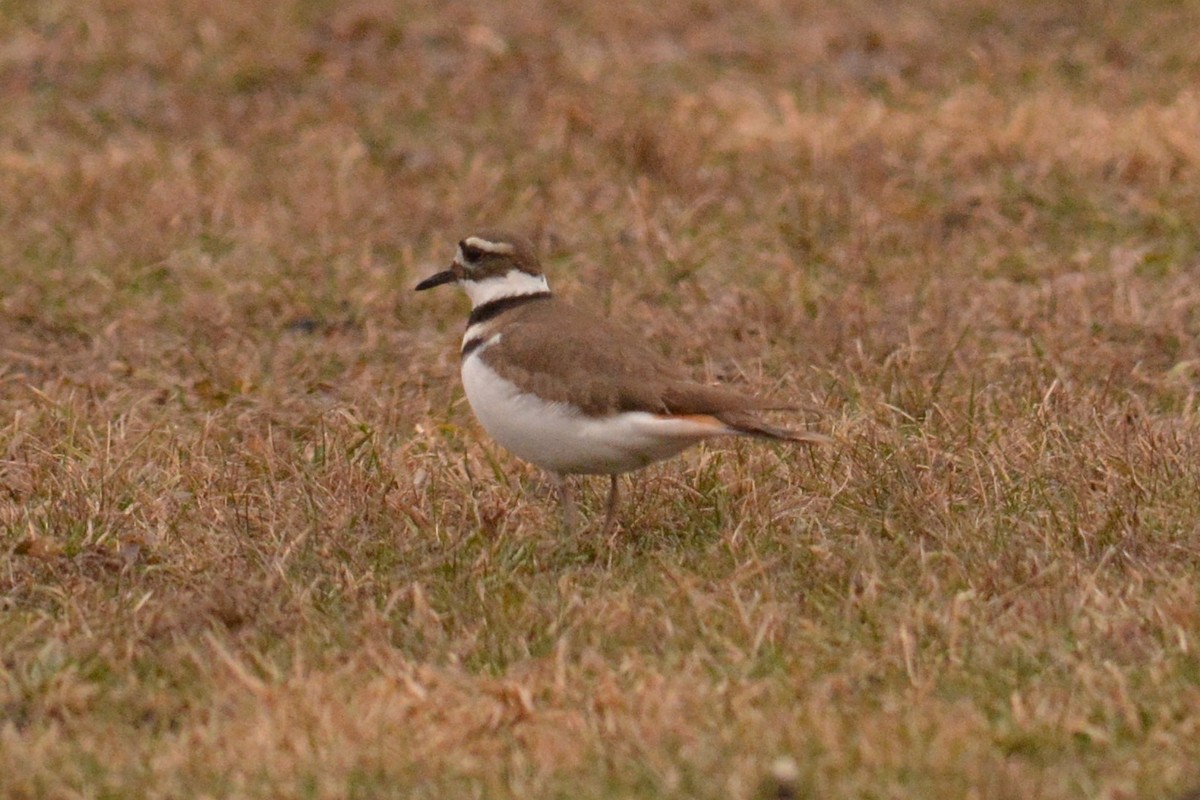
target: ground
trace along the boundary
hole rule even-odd
[[[1200,90],[1200,5],[1188,2],[708,2],[504,3],[5,0],[0,11],[0,795],[13,798],[770,798],[1174,798],[1200,786]],[[832,435],[825,449],[716,441],[627,481],[620,534],[611,544],[595,537],[606,482],[580,481],[586,529],[564,533],[548,483],[486,439],[464,403],[456,367],[466,301],[452,290],[415,295],[416,281],[447,265],[461,236],[500,225],[532,236],[558,293],[620,319],[697,375],[794,402],[804,411],[777,419]]]

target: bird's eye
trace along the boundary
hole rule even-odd
[[[460,247],[464,260],[472,263],[478,260],[482,257],[484,251],[480,248],[470,244],[463,242]]]

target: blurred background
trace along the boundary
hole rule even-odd
[[[1123,798],[1172,796],[1200,782],[1200,573],[1196,395],[1200,382],[1200,7],[1196,2],[669,0],[653,3],[157,0],[0,0],[0,794],[8,797],[652,797]],[[623,538],[614,546],[558,532],[555,504],[536,473],[487,443],[461,400],[457,349],[466,302],[454,292],[414,295],[415,281],[448,264],[460,237],[497,225],[533,236],[556,292],[619,317],[695,372],[816,408],[802,420],[839,441],[818,453],[723,443],[648,470],[630,487]]]

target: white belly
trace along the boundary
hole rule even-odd
[[[613,474],[641,468],[655,461],[673,456],[704,438],[733,432],[692,420],[667,418],[644,412],[626,412],[603,418],[587,417],[563,403],[547,402],[533,395],[521,393],[514,384],[502,378],[485,364],[476,351],[463,362],[461,373],[466,396],[476,416],[489,435],[512,453],[547,470],[560,473]]]

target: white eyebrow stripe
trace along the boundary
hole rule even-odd
[[[505,242],[493,242],[474,236],[465,239],[464,242],[467,246],[477,248],[486,252],[497,254],[514,254],[515,248],[512,244]]]

